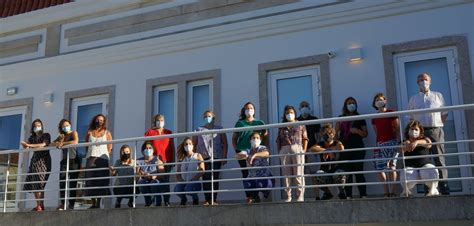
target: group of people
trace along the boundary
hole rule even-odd
[[[87,147],[85,176],[86,180],[85,194],[93,199],[91,208],[100,208],[101,198],[110,194],[110,175],[116,176],[113,188],[113,192],[116,198],[115,208],[121,207],[121,201],[128,198],[128,206],[132,206],[135,193],[143,193],[146,206],[170,206],[170,177],[172,168],[176,166],[176,184],[173,189],[181,199],[181,205],[187,205],[187,194],[191,197],[193,206],[199,204],[199,191],[204,190],[204,205],[217,205],[217,193],[210,190],[219,190],[219,170],[227,163],[228,147],[226,133],[217,133],[184,138],[175,152],[174,138],[154,139],[144,142],[141,148],[141,157],[132,158],[133,148],[125,144],[120,149],[120,158],[110,166],[110,157],[112,153],[112,144],[91,145]],[[341,200],[353,198],[352,187],[344,185],[353,182],[353,176],[358,184],[359,195],[363,198],[367,196],[364,172],[364,161],[366,152],[363,139],[368,136],[367,123],[363,120],[337,122],[336,124],[287,126],[279,128],[276,140],[276,147],[280,157],[286,203],[292,201],[292,188],[296,188],[296,201],[304,201],[305,185],[305,162],[318,162],[319,167],[310,167],[314,185],[337,184],[338,196]],[[372,119],[378,149],[373,151],[375,169],[381,171],[377,174],[381,182],[397,181],[396,166],[400,155],[405,157],[404,165],[398,165],[404,170],[399,175],[402,188],[402,195],[409,196],[416,183],[412,180],[447,178],[444,156],[425,157],[430,154],[444,154],[444,148],[442,144],[431,145],[431,142],[444,142],[443,125],[447,112],[434,112],[414,115],[406,126],[401,137],[399,117],[389,117]],[[232,143],[236,159],[241,168],[247,203],[261,202],[261,192],[264,198],[268,198],[275,183],[270,166],[269,138],[267,129],[255,131],[249,129],[232,135]],[[62,159],[60,163],[60,190],[61,204],[58,209],[64,209],[65,202],[66,170],[69,165],[68,188],[76,188],[81,162],[77,149],[63,146],[79,143],[78,133],[71,128],[71,123],[66,118],[60,121],[58,127],[59,136],[53,142],[50,135],[43,131],[44,126],[41,120],[35,119],[31,127],[31,135],[27,141],[22,142],[23,148],[40,148],[53,145],[62,151]],[[51,170],[51,159],[49,151],[35,151],[30,162],[29,174],[24,185],[24,189],[33,192],[37,201],[34,211],[43,211],[44,189]],[[434,108],[444,106],[442,94],[430,90],[431,78],[428,73],[418,75],[417,82],[421,91],[410,99],[409,109]],[[92,119],[85,137],[85,142],[93,143],[112,140],[112,134],[107,128],[107,117],[99,113]],[[294,106],[285,106],[282,122],[292,122],[318,119],[311,112],[309,102],[303,101],[299,104],[300,117]],[[235,128],[264,125],[263,121],[255,118],[255,105],[249,101],[241,109]],[[145,132],[145,136],[171,135],[171,131],[165,128],[165,116],[155,115],[152,128]],[[212,111],[205,111],[202,116],[203,124],[194,131],[220,130],[221,126],[215,124],[216,116]],[[450,194],[447,184],[441,181],[425,181],[427,195]],[[344,100],[341,117],[358,115],[358,104],[355,98],[349,97]],[[387,108],[387,98],[380,92],[373,99],[372,106],[381,114],[394,111]],[[331,191],[327,186],[315,187],[316,198],[325,200],[333,198]],[[396,184],[384,185],[384,197],[391,197],[396,195]],[[67,208],[73,209],[76,197],[76,189],[69,189]],[[442,166],[439,170],[435,166]]]

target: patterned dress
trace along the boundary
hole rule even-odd
[[[38,192],[32,190],[44,190],[47,181],[49,177],[49,174],[51,170],[51,157],[48,149],[45,151],[35,151],[31,159],[29,168],[28,173],[29,174],[26,178],[25,182],[38,182],[36,183],[28,183],[24,184],[24,188],[23,189],[27,191]],[[49,146],[51,138],[49,133],[44,133],[39,136],[35,134],[31,135],[28,140],[28,144],[39,144],[44,142]]]

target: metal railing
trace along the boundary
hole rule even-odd
[[[31,149],[9,150],[0,152],[0,155],[8,155],[6,172],[0,184],[3,189],[0,193],[0,197],[3,196],[3,213],[8,210],[7,205],[10,201],[14,203],[38,200],[63,200],[65,210],[68,208],[68,200],[73,199],[132,197],[133,208],[137,203],[137,197],[144,196],[194,194],[211,193],[211,205],[215,202],[214,193],[223,193],[249,191],[280,191],[286,188],[326,188],[348,186],[396,184],[409,183],[405,181],[397,181],[333,184],[317,184],[287,187],[274,185],[273,187],[245,189],[241,188],[221,189],[214,189],[214,183],[242,182],[247,180],[264,179],[274,180],[299,177],[304,179],[308,178],[333,176],[342,175],[373,174],[381,172],[390,172],[405,173],[402,167],[392,170],[370,170],[313,174],[293,175],[281,175],[277,172],[284,167],[305,166],[321,166],[327,164],[340,164],[374,162],[376,159],[343,160],[324,162],[313,162],[301,164],[273,164],[263,167],[252,166],[217,169],[212,168],[203,170],[188,171],[185,173],[210,173],[210,180],[200,180],[192,183],[211,183],[211,191],[206,190],[177,192],[173,191],[141,194],[137,191],[142,187],[151,186],[172,186],[191,183],[188,181],[182,182],[177,181],[163,182],[151,185],[137,183],[138,175],[114,176],[70,179],[68,175],[72,173],[87,172],[103,170],[109,170],[109,168],[102,168],[70,170],[69,151],[66,152],[66,170],[57,172],[67,174],[64,180],[49,179],[48,183],[65,183],[64,189],[29,190],[9,191],[8,186],[14,185],[17,187],[37,181],[26,182],[21,179],[12,181],[8,178],[22,178],[33,173],[20,173],[12,174],[9,170],[11,154],[27,154],[31,152],[58,149],[54,147],[43,147],[45,148]],[[180,133],[155,136],[131,138],[92,143],[83,143],[64,146],[63,149],[85,147],[96,145],[132,143],[134,164],[133,169],[137,169],[137,156],[138,142],[158,139],[192,137],[210,134],[233,133],[245,131],[257,131],[290,126],[319,124],[392,117],[399,117],[416,114],[435,112],[462,111],[474,109],[474,103],[433,109],[426,109],[391,112],[380,114],[371,114],[313,120],[271,124],[258,126]],[[118,179],[121,178],[133,178],[133,184],[116,186],[112,185],[107,186],[93,187],[70,188],[69,183],[73,181]],[[272,170],[272,176],[253,178],[243,178],[239,177],[218,179],[213,177],[215,172],[239,172],[243,170],[257,169],[266,168]],[[85,191],[93,189],[108,189],[122,187],[133,188],[133,194],[91,196],[86,194],[81,197],[69,197],[69,191]],[[465,148],[464,152],[448,153],[441,154],[446,157],[464,157],[466,164],[442,166],[437,166],[433,169],[472,169],[474,164],[470,164],[470,158],[474,152],[467,152],[468,148]],[[25,196],[20,194],[31,192],[57,192],[64,191],[64,197],[54,197],[38,199],[21,198],[13,200],[8,200],[8,195]],[[436,181],[473,181],[472,171],[466,170],[467,174],[463,176],[454,178],[427,179],[409,180],[418,183]],[[270,162],[277,162],[280,157],[295,155],[320,155],[321,153],[306,152],[299,154],[270,154],[269,159],[278,159]],[[468,144],[474,142],[474,138],[434,143],[431,145],[452,144]],[[417,156],[409,157],[402,154],[397,158],[403,167],[406,160],[415,158],[440,156],[436,153],[424,156]],[[215,163],[225,161],[235,161],[236,158],[214,159],[212,154],[210,159],[204,161],[214,166]],[[369,151],[381,148],[379,147],[367,147],[363,148],[346,149],[342,152]],[[159,176],[177,176],[177,172],[149,174]],[[403,126],[400,126],[401,141],[404,139]],[[178,162],[163,164],[170,166],[175,166],[181,164]],[[402,144],[383,148],[403,148]],[[341,151],[326,151],[323,153],[341,153]],[[380,158],[376,161],[396,159],[394,158]],[[130,168],[131,167],[115,167],[115,169]]]

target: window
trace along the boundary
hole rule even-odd
[[[174,85],[160,86],[154,87],[153,94],[153,115],[161,114],[165,116],[165,123],[166,121],[165,127],[175,132],[177,131],[177,114],[176,116],[177,110],[177,86],[175,83]]]
[[[212,96],[212,80],[205,80],[201,81],[195,81],[188,83],[187,94],[188,92],[187,101],[188,110],[187,113],[187,131],[193,131],[198,127],[202,125],[202,113],[207,110],[212,110],[213,106]]]

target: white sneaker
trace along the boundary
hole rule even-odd
[[[426,194],[426,196],[438,196],[439,194],[438,190],[436,188],[432,188],[434,189],[431,189],[429,193]]]
[[[304,202],[304,197],[299,197],[297,200],[297,202]]]
[[[284,202],[291,202],[292,200],[292,198],[290,197],[286,199],[285,198]]]

